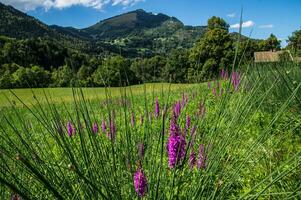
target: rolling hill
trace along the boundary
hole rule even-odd
[[[102,20],[94,25],[83,29],[78,29],[71,27],[63,27],[55,25],[47,25],[39,20],[24,13],[12,7],[0,3],[0,35],[18,39],[41,38],[51,38],[65,44],[69,47],[79,49],[84,51],[93,49],[91,53],[99,54],[103,51],[117,53],[121,48],[125,55],[132,57],[169,52],[172,48],[191,48],[195,42],[202,37],[206,29],[206,26],[185,26],[181,21],[174,17],[171,17],[161,13],[155,14],[140,9]]]

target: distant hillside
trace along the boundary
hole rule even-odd
[[[0,34],[8,37],[20,39],[39,38],[49,38],[54,39],[69,47],[97,54],[105,52],[108,53],[117,53],[123,52],[124,56],[134,57],[139,56],[147,56],[155,54],[167,53],[174,48],[191,48],[195,42],[201,38],[207,27],[201,27],[185,26],[181,21],[174,17],[171,17],[161,13],[157,14],[150,13],[140,9],[106,19],[99,22],[89,27],[82,29],[78,29],[71,27],[63,27],[55,25],[49,26],[38,20],[12,7],[0,3]]]
[[[38,37],[50,36],[51,37],[55,36],[55,32],[45,24],[34,18],[16,9],[10,6],[4,6],[6,5],[0,3],[0,34],[14,38],[19,38],[19,39],[23,38]]]
[[[96,39],[113,39],[135,35],[139,34],[148,29],[159,27],[166,21],[171,21],[180,25],[183,26],[182,22],[175,18],[162,14],[156,14],[148,13],[143,10],[139,9],[134,11],[123,14],[101,21],[94,25],[83,30],[91,36]]]
[[[168,52],[174,48],[191,48],[195,42],[201,38],[207,28],[203,26],[194,27],[192,26],[185,26],[181,21],[174,17],[171,17],[161,13],[155,14],[140,9],[134,11],[119,15],[102,21],[88,28],[82,29],[82,31],[87,33],[93,40],[100,41],[105,41],[107,44],[124,48],[132,52],[136,51],[136,54],[143,56],[151,54],[159,54]]]
[[[101,54],[121,54],[126,57],[147,57],[158,54],[165,54],[176,48],[191,48],[197,41],[201,39],[206,30],[206,26],[186,26],[178,19],[161,13],[155,14],[140,9],[109,18],[101,21],[89,27],[82,29],[78,29],[71,27],[63,27],[55,25],[49,26],[38,20],[12,7],[0,3],[0,34],[8,37],[20,39],[43,38],[52,39],[67,47],[83,51],[84,52],[98,55]],[[238,33],[232,33],[233,38],[237,38]],[[248,39],[244,35],[241,39]]]

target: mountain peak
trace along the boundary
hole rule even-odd
[[[174,22],[177,22],[182,25],[182,22],[175,18],[166,15],[161,13],[155,14],[151,12],[147,12],[142,9],[132,11],[122,14],[103,20],[96,24],[85,29],[84,30],[97,39],[101,39],[108,38],[113,39],[118,37],[127,35],[132,34],[136,34],[146,29],[158,27],[162,25],[165,22],[170,20]]]

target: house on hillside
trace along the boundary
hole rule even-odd
[[[285,50],[281,51],[274,51],[276,52],[270,51],[254,52],[254,60],[256,63],[269,62],[278,62],[284,59],[285,60],[290,61],[294,61],[294,59],[291,54],[289,50]]]

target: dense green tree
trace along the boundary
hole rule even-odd
[[[52,72],[52,76],[53,84],[52,86],[59,87],[67,87],[71,86],[74,78],[73,72],[69,66],[65,65],[63,66],[62,66],[57,69],[56,69]]]
[[[272,51],[276,51],[281,49],[280,42],[281,44],[281,41],[277,39],[277,37],[273,34],[271,34],[268,39],[264,42],[266,42],[266,46],[268,50]]]
[[[166,64],[166,58],[162,56],[155,56],[151,58],[141,59],[137,59],[131,63],[131,71],[133,71],[138,79],[138,81],[143,82],[156,82],[162,80],[162,71]]]
[[[261,51],[275,51],[280,50],[281,46],[280,45],[281,41],[277,39],[278,38],[274,35],[272,34],[265,40],[260,40],[258,43],[258,50]]]
[[[93,80],[92,75],[94,71],[94,68],[90,66],[84,65],[78,70],[77,75],[77,77],[78,85],[84,87],[89,87],[93,86]]]
[[[3,89],[7,89],[15,87],[13,85],[13,81],[12,76],[9,71],[3,71],[2,73],[1,71],[0,80],[0,88]]]
[[[50,81],[50,73],[41,68],[37,66],[33,66],[30,68],[25,68],[21,66],[16,71],[12,73],[12,82],[15,87],[21,88],[32,87],[30,88],[39,87],[46,87],[49,85]]]
[[[136,77],[135,79],[135,75],[130,69],[130,61],[120,56],[114,56],[112,57],[106,58],[103,62],[103,64],[99,66],[93,75],[93,79],[94,83],[98,86],[122,86],[135,83]]]
[[[224,20],[218,19],[214,17],[208,20],[208,26],[210,23],[210,27],[198,44],[191,50],[190,55],[190,61],[194,69],[197,70],[197,74],[199,74],[199,79],[203,80],[218,74],[221,68],[228,68],[232,62],[234,53],[233,50],[233,42],[231,37],[228,31],[228,25],[225,25]],[[214,64],[210,68],[209,64]]]
[[[288,48],[291,49],[294,54],[297,55],[301,56],[301,30],[296,30],[298,31],[293,32],[291,36],[289,37],[288,42]]]
[[[171,79],[172,82],[180,83],[182,82],[186,82],[188,78],[188,69],[190,65],[189,64],[189,53],[187,50],[183,49],[176,49],[178,50],[173,50],[169,56],[168,57],[167,62],[164,68],[163,67],[162,77],[163,75],[162,80],[168,81],[167,80]]]
[[[217,29],[215,28],[222,29],[227,30],[227,32],[229,28],[229,24],[223,19],[219,17],[214,16],[210,18],[207,23],[207,28],[210,30]]]

